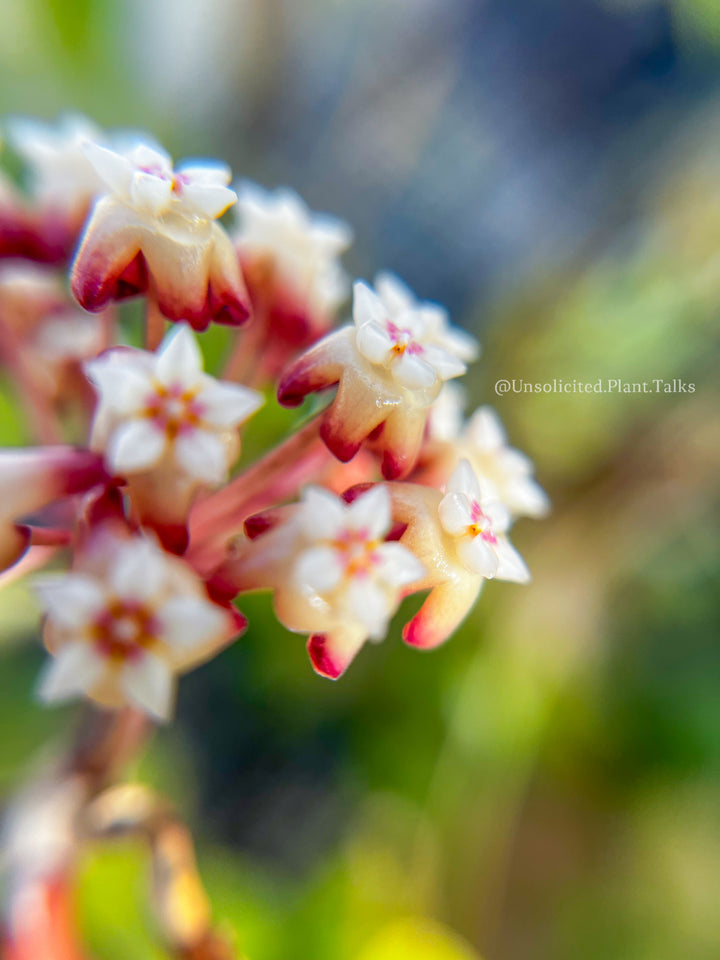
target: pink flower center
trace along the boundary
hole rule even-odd
[[[197,390],[184,388],[181,384],[174,384],[169,387],[157,385],[155,391],[147,400],[144,415],[152,420],[157,429],[165,433],[170,440],[174,439],[177,435],[199,427],[204,409],[197,399]]]
[[[332,544],[342,554],[346,577],[366,577],[379,562],[380,558],[377,551],[380,541],[369,539],[369,532],[365,528],[357,530],[345,528]]]
[[[391,321],[389,319],[386,323],[386,329],[393,343],[392,352],[400,357],[406,352],[412,355],[422,354],[424,352],[422,345],[413,339],[412,331],[406,328],[401,328]]]
[[[492,545],[497,544],[497,538],[493,531],[490,519],[484,514],[480,505],[477,501],[472,500],[470,505],[472,522],[467,528],[470,536],[475,537],[479,536],[486,542]]]
[[[117,599],[106,608],[96,619],[92,628],[92,638],[96,648],[101,655],[109,659],[120,662],[139,658],[157,640],[160,628],[157,619],[152,611],[139,602],[125,599]]]

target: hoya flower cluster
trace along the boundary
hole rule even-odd
[[[45,703],[84,696],[109,709],[130,705],[160,720],[171,716],[177,675],[213,656],[243,631],[242,596],[249,591],[271,590],[277,618],[288,630],[305,636],[312,667],[324,677],[339,678],[367,641],[382,642],[405,596],[422,592],[425,602],[402,630],[407,644],[428,649],[446,640],[468,614],[487,578],[526,583],[531,575],[507,536],[514,517],[544,515],[549,505],[526,456],[508,446],[498,415],[483,406],[464,425],[455,381],[480,352],[473,337],[452,325],[444,308],[418,298],[390,272],[350,285],[339,258],[352,241],[352,230],[340,220],[311,212],[294,192],[233,183],[229,168],[212,160],[192,160],[178,164],[151,138],[102,131],[79,117],[51,126],[28,122],[9,124],[5,139],[26,165],[21,182],[0,178],[0,358],[17,383],[17,397],[37,446],[0,451],[0,563],[5,579],[31,571],[44,616],[44,640],[50,655],[38,688]],[[310,393],[328,397],[325,406],[258,461],[237,470],[243,427],[261,409],[272,389],[285,407],[299,406]],[[226,355],[205,370],[203,332],[213,322],[231,327]],[[118,305],[130,297],[139,300],[144,310],[143,331],[136,336]],[[219,220],[230,209],[229,229]]]

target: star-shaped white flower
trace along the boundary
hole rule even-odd
[[[239,385],[219,382],[203,372],[202,354],[189,327],[183,326],[167,334],[156,353],[117,347],[85,365],[85,371],[99,393],[100,401],[93,426],[91,448],[104,453],[108,469],[116,475],[124,476],[146,471],[170,462],[175,470],[198,482],[216,485],[224,480],[235,452],[234,431],[263,404],[263,395]]]
[[[46,702],[64,701],[84,694],[110,707],[131,704],[161,720],[168,719],[174,702],[174,673],[205,658],[237,630],[230,612],[210,601],[202,585],[189,568],[150,541],[141,537],[121,538],[107,533],[95,548],[87,568],[39,580],[35,587],[47,615],[46,640],[53,656],[40,680],[39,695]]]
[[[383,542],[391,526],[390,499],[386,489],[378,484],[349,504],[323,488],[310,488],[305,493],[297,521],[312,544],[299,554],[293,573],[296,582],[305,595],[328,605],[340,620],[353,620],[362,626],[368,638],[378,641],[384,637],[390,618],[396,610],[400,597],[400,590],[423,575],[424,567],[411,552],[396,542]]]
[[[170,156],[161,148],[140,142],[126,152],[113,151],[89,139],[83,146],[84,154],[109,193],[123,200],[139,212],[154,217],[160,217],[172,211],[189,219],[216,219],[237,200],[237,194],[228,186],[232,174],[225,164],[187,162],[174,171]]]
[[[310,635],[307,647],[314,669],[322,675],[336,680],[347,668],[367,640],[378,641],[384,637],[390,620],[410,586],[424,576],[425,568],[412,551],[395,541],[385,542],[392,525],[389,494],[385,485],[374,485],[349,504],[328,490],[316,487],[306,489],[301,503],[278,508],[260,533],[241,544],[216,573],[219,581],[235,593],[242,590],[273,589],[276,615],[289,630]]]
[[[529,582],[530,574],[520,555],[510,543],[506,535],[511,521],[510,512],[502,503],[483,499],[477,477],[467,460],[462,460],[448,482],[445,495],[438,506],[439,519],[444,531],[454,539],[458,555],[468,571],[488,579],[495,578],[522,583]]]
[[[448,326],[446,312],[439,306],[428,303],[416,303],[402,283],[391,274],[381,274],[376,280],[376,292],[360,281],[354,286],[353,317],[356,329],[356,345],[360,353],[371,363],[385,367],[400,385],[410,390],[428,389],[439,380],[443,381],[462,375],[467,369],[465,360],[473,359],[478,352],[473,338]]]
[[[238,228],[234,237],[243,259],[268,258],[280,283],[287,287],[286,295],[299,299],[308,308],[324,316],[332,312],[346,296],[348,285],[346,276],[337,259],[352,242],[352,231],[348,224],[336,218],[312,213],[302,199],[292,190],[285,188],[267,192],[253,183],[243,182],[238,189]]]
[[[508,444],[504,428],[496,412],[490,406],[482,406],[476,410],[468,422],[464,435],[471,457],[488,497],[500,499],[514,514],[535,517],[545,516],[550,508],[550,502],[546,493],[533,477],[534,465],[528,456]]]

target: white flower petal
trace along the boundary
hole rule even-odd
[[[293,574],[294,580],[303,592],[310,592],[322,595],[334,589],[341,581],[344,571],[342,557],[339,551],[329,547],[320,546],[308,549],[301,553],[295,564]]]
[[[438,507],[438,513],[441,525],[446,532],[454,537],[465,533],[469,525],[473,523],[470,502],[464,493],[449,492],[443,498]]]
[[[118,597],[142,601],[148,600],[157,595],[163,588],[167,580],[167,568],[164,553],[150,540],[135,537],[122,543],[119,547],[108,575],[109,582]]]
[[[463,375],[467,370],[466,364],[442,347],[431,344],[424,347],[423,357],[428,362],[435,371],[440,379],[447,380]]]
[[[440,339],[441,344],[447,351],[466,363],[474,362],[480,354],[480,346],[476,338],[464,330],[454,326],[448,325],[442,332]]]
[[[430,409],[429,422],[431,435],[435,438],[445,441],[453,441],[458,439],[462,431],[465,402],[465,392],[459,384],[450,382],[444,384],[437,398]]]
[[[119,425],[108,441],[105,458],[109,468],[115,475],[123,475],[146,470],[157,464],[164,454],[167,441],[166,433],[153,424],[150,420],[134,420]]]
[[[515,513],[537,518],[545,516],[550,510],[550,499],[541,486],[535,481],[531,479],[520,481],[509,484],[509,504]]]
[[[471,572],[486,578],[493,578],[497,574],[499,561],[494,549],[483,540],[482,536],[471,537],[462,537],[457,540],[457,552],[465,567]]]
[[[494,533],[503,533],[510,527],[512,518],[509,510],[505,504],[497,500],[491,501],[484,501],[482,505],[482,510],[484,514],[488,519]]]
[[[172,176],[172,160],[169,154],[156,143],[151,144],[143,140],[134,144],[129,154],[129,159],[137,170],[153,173],[157,176],[164,176],[170,180]]]
[[[412,309],[416,303],[414,295],[404,282],[394,274],[388,271],[382,271],[375,276],[374,283],[376,291],[388,313],[393,318],[405,311]]]
[[[358,351],[367,359],[376,364],[382,364],[386,362],[393,347],[393,342],[385,328],[374,322],[366,322],[357,328],[355,340]]]
[[[59,626],[77,631],[81,631],[105,605],[105,593],[99,581],[87,575],[73,572],[54,576],[50,575],[36,580],[33,585],[43,607],[53,622]]]
[[[360,579],[354,578],[345,592],[345,607],[350,616],[363,626],[367,630],[369,637],[375,640],[383,639],[387,631],[388,622],[392,612],[392,607],[386,594],[378,585],[368,578]]]
[[[307,487],[303,493],[301,506],[297,518],[305,534],[313,541],[326,540],[332,540],[339,536],[345,526],[346,508],[342,500],[331,492],[320,487]]]
[[[417,354],[413,354],[406,350],[392,365],[392,372],[396,381],[406,388],[412,390],[427,388],[431,386],[436,382],[437,378],[434,368]]]
[[[106,666],[104,660],[98,655],[90,644],[82,641],[74,641],[63,646],[53,658],[45,664],[38,684],[37,695],[44,702],[49,703],[67,700],[89,691],[96,685],[101,678]]]
[[[480,503],[481,499],[481,493],[478,479],[469,462],[465,459],[460,459],[458,465],[448,481],[446,488],[447,492],[461,493],[465,495],[470,502],[475,501]]]
[[[379,546],[376,551],[376,555],[380,558],[375,570],[377,576],[392,587],[401,587],[421,579],[426,573],[425,567],[413,553],[401,544],[396,542],[388,542]]]
[[[83,368],[87,376],[100,395],[103,405],[114,412],[127,415],[138,412],[145,407],[148,399],[154,392],[151,377],[144,364],[136,363],[134,358],[128,351],[128,356],[122,356],[118,353],[86,362]]]
[[[233,190],[226,186],[219,183],[212,183],[192,182],[182,185],[178,191],[178,195],[182,203],[190,207],[209,219],[215,219],[220,216],[237,201],[237,195]]]
[[[192,429],[180,434],[176,439],[174,445],[174,454],[176,462],[189,476],[208,484],[219,484],[227,477],[228,465],[226,448],[218,435],[202,429]]]
[[[149,213],[154,216],[158,216],[166,212],[172,199],[172,182],[168,179],[137,170],[133,175],[130,187],[130,200],[135,208]]]
[[[201,163],[191,162],[184,162],[177,168],[177,173],[182,179],[183,188],[189,184],[195,186],[207,186],[211,185],[226,186],[230,183],[232,175],[230,167],[226,164],[218,161]]]
[[[157,357],[156,374],[158,379],[163,385],[168,386],[179,384],[187,388],[195,386],[203,370],[203,358],[195,336],[188,325],[180,325],[168,333],[160,346]]]
[[[265,397],[257,391],[236,384],[220,382],[208,377],[206,383],[195,398],[202,409],[202,420],[216,427],[223,428],[235,427],[245,421],[265,403]]]
[[[391,513],[391,499],[387,488],[382,484],[376,484],[358,497],[346,509],[345,515],[347,525],[355,531],[364,531],[366,539],[373,540],[383,537],[389,531],[392,522]]]
[[[496,577],[503,580],[520,583],[528,583],[531,579],[531,574],[525,562],[519,553],[505,537],[498,537],[495,551],[498,558],[498,565],[496,573]]]
[[[226,625],[226,616],[222,609],[210,602],[196,597],[186,596],[175,596],[170,599],[158,610],[157,615],[163,627],[163,640],[167,645],[185,650],[191,650],[196,647],[201,647],[220,637]]]
[[[477,409],[468,421],[467,432],[473,444],[478,450],[485,451],[495,450],[504,447],[507,441],[506,434],[499,416],[490,406],[482,406]]]
[[[124,665],[121,672],[121,683],[122,689],[128,700],[136,706],[162,721],[168,720],[172,710],[174,689],[172,673],[167,664],[159,657],[150,653],[144,653],[141,657]]]
[[[83,153],[96,172],[112,193],[117,194],[128,194],[133,174],[133,165],[127,157],[121,155],[94,142],[88,141],[82,145]]]
[[[353,321],[358,328],[367,323],[373,323],[383,327],[387,319],[387,310],[380,299],[366,283],[359,281],[353,285]]]

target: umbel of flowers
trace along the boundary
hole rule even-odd
[[[424,602],[402,630],[412,647],[433,648],[448,638],[470,611],[488,578],[526,584],[531,574],[508,538],[515,517],[543,515],[549,506],[526,457],[508,445],[497,414],[483,406],[464,425],[456,381],[480,353],[473,337],[452,325],[445,309],[416,296],[392,273],[355,283],[347,310],[342,306],[350,288],[339,259],[353,237],[348,225],[311,212],[291,190],[268,191],[243,182],[233,189],[229,168],[214,161],[189,161],[174,167],[168,154],[150,138],[103,132],[87,121],[72,117],[53,127],[27,122],[9,124],[5,139],[26,164],[20,182],[0,179],[0,354],[38,444],[0,452],[0,566],[5,580],[32,573],[44,618],[43,637],[50,656],[37,688],[44,703],[86,696],[110,711],[128,705],[164,721],[172,714],[177,676],[218,653],[243,631],[242,596],[249,591],[270,590],[279,623],[305,638],[312,666],[320,676],[339,678],[366,643],[381,643],[405,596],[421,592]],[[282,405],[298,406],[310,393],[328,397],[325,405],[258,460],[237,470],[243,427],[259,411],[273,386]],[[233,326],[226,356],[206,371],[201,333],[213,322]],[[128,338],[116,304],[134,296],[145,304],[144,335]],[[238,213],[228,233],[219,218],[236,204]]]

